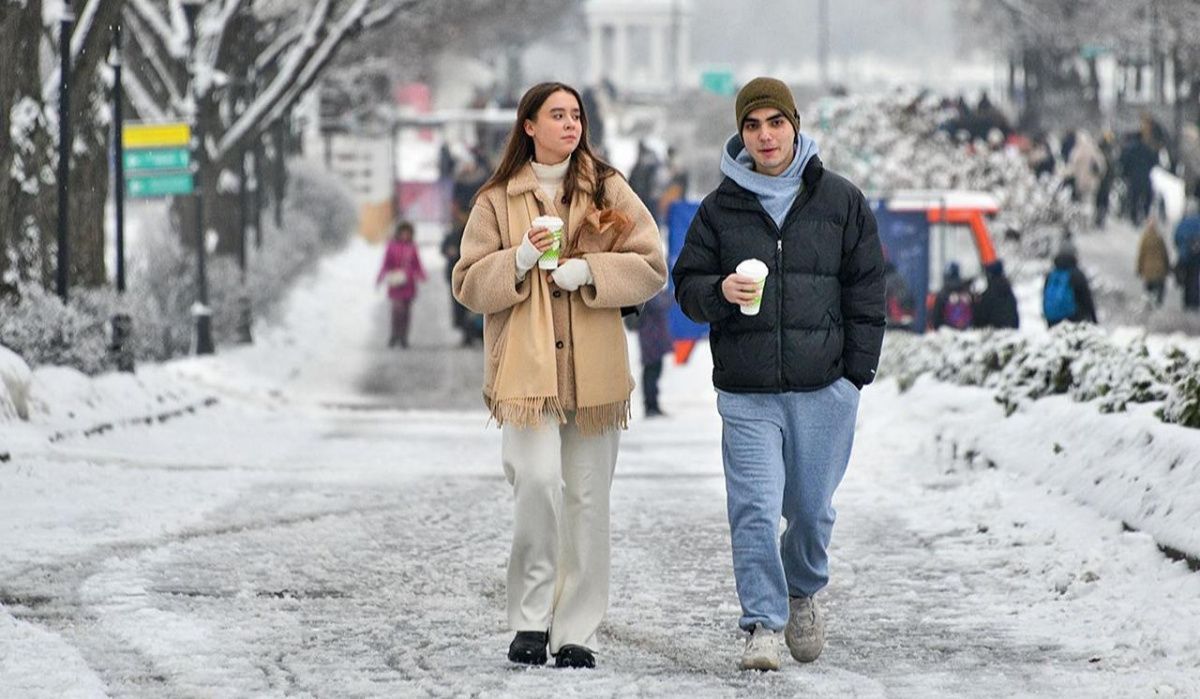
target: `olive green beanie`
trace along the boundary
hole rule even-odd
[[[745,118],[754,110],[766,107],[773,107],[779,110],[799,135],[799,120],[798,113],[792,93],[786,84],[779,80],[765,77],[758,77],[743,86],[737,95],[735,105],[738,131],[740,132]]]

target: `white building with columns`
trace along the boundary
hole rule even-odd
[[[587,0],[585,9],[590,45],[588,75],[590,85],[607,79],[621,92],[652,94],[668,94],[691,85],[690,46],[691,0]]]

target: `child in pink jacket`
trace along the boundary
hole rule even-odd
[[[417,292],[417,284],[426,280],[426,275],[420,261],[418,249],[413,241],[414,231],[412,224],[406,221],[400,221],[396,226],[392,239],[387,246],[382,266],[377,277],[377,283],[386,283],[388,287],[388,295],[392,305],[391,330],[388,346],[392,347],[398,344],[403,348],[407,348],[411,306]]]

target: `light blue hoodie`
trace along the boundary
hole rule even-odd
[[[782,226],[783,220],[803,185],[802,174],[810,159],[818,153],[817,142],[800,132],[797,140],[794,160],[779,176],[766,175],[753,170],[754,163],[739,134],[734,134],[726,143],[720,166],[721,172],[741,186],[755,194],[764,208],[778,226]]]

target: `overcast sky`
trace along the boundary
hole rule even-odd
[[[830,0],[831,59],[834,78],[853,82],[855,75],[845,75],[844,62],[849,58],[873,58],[875,63],[935,74],[962,63],[957,46],[964,44],[955,35],[953,11],[954,0]],[[693,63],[699,68],[707,64],[729,63],[737,69],[760,67],[768,71],[789,66],[815,64],[817,57],[817,0],[754,0],[732,3],[728,0],[692,0]]]

